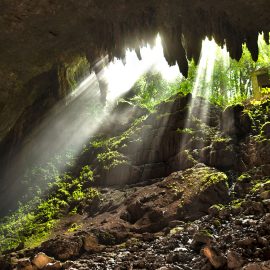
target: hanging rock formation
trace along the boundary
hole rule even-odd
[[[203,1],[195,0],[186,1],[182,0],[147,1],[117,0],[112,1],[102,0],[70,0],[66,1],[42,0],[37,3],[27,0],[3,0],[0,4],[0,77],[0,141],[4,138],[28,105],[24,101],[28,96],[28,90],[23,90],[31,79],[51,69],[54,64],[61,62],[66,63],[75,56],[85,54],[91,64],[101,57],[107,55],[111,58],[116,57],[124,59],[126,47],[136,49],[138,56],[140,57],[139,47],[146,43],[153,43],[158,31],[162,37],[165,56],[169,64],[178,63],[183,75],[187,74],[187,59],[193,58],[198,61],[200,53],[201,41],[205,36],[214,37],[218,44],[222,45],[226,43],[232,57],[239,60],[242,50],[241,43],[246,42],[255,61],[258,55],[257,36],[259,32],[269,33],[270,29],[270,23],[268,18],[270,11],[270,6],[267,0],[252,1],[248,0],[221,0],[217,2],[213,0],[207,0]],[[268,34],[265,39],[269,41]]]

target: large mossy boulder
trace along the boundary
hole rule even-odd
[[[202,164],[198,164],[193,167],[182,171],[173,172],[161,182],[160,186],[168,188],[163,199],[167,201],[172,200],[172,201],[168,207],[169,210],[165,213],[170,213],[170,216],[166,214],[163,216],[168,220],[174,217],[184,220],[195,220],[203,215],[207,214],[208,208],[216,204],[222,204],[226,203],[230,200],[228,180],[226,174],[215,169]],[[171,191],[175,194],[172,196]],[[167,195],[169,199],[166,199]],[[177,208],[174,208],[176,204]]]
[[[194,220],[206,214],[209,207],[215,204],[223,203],[222,204],[229,202],[230,198],[229,193],[228,177],[222,172],[216,170],[216,169],[208,167],[199,164],[192,168],[188,169],[181,174],[180,179],[184,179],[183,180],[179,187],[183,193],[181,197],[179,206],[178,211],[179,218],[187,220]]]

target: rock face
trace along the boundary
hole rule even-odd
[[[250,132],[251,130],[252,121],[247,113],[243,112],[244,108],[244,106],[240,105],[232,105],[234,106],[230,106],[225,109],[222,115],[222,122],[221,120],[222,128],[223,132],[231,136],[244,136]]]
[[[191,94],[187,95],[177,95],[169,101],[161,103],[157,108],[156,113],[150,114],[137,129],[131,137],[124,140],[124,144],[118,150],[125,158],[126,162],[120,164],[112,168],[107,172],[102,170],[100,174],[102,179],[106,185],[121,185],[135,183],[164,177],[175,171],[192,167],[197,163],[199,158],[193,155],[192,151],[200,152],[204,148],[210,146],[211,142],[211,135],[204,132],[202,126],[203,122],[192,120],[200,110],[202,103],[206,103],[210,110],[208,117],[211,121],[206,125],[215,132],[219,133],[218,126],[220,122],[221,109],[200,98],[195,98],[195,104],[193,113],[189,114],[189,110],[190,102],[192,98]],[[212,164],[209,159],[203,162],[221,168],[230,166],[232,160],[231,156],[235,156],[235,152],[229,150],[233,147],[228,144],[228,154],[226,157],[223,153],[219,153],[216,157],[212,157]],[[103,132],[108,135],[114,129],[115,123],[113,123]],[[227,158],[229,165],[222,161]],[[219,147],[220,151],[224,151],[223,147]],[[212,152],[212,156],[217,152]],[[220,157],[224,158],[221,161]]]
[[[5,158],[13,155],[30,138],[25,138],[36,124],[40,122],[44,116],[53,105],[68,94],[67,81],[65,74],[65,67],[71,64],[77,56],[82,55],[86,56],[92,68],[101,57],[108,56],[108,61],[115,57],[124,59],[125,48],[134,48],[140,57],[139,47],[148,42],[153,43],[158,32],[162,37],[164,54],[169,64],[178,64],[183,74],[187,74],[187,59],[194,58],[197,62],[200,56],[201,40],[206,36],[213,36],[219,45],[224,45],[224,41],[232,57],[237,59],[241,57],[242,43],[246,42],[254,60],[258,57],[258,51],[257,38],[258,32],[268,33],[270,29],[268,15],[270,10],[267,0],[258,0],[255,6],[254,1],[236,0],[219,1],[219,5],[213,0],[209,0],[202,2],[195,0],[187,2],[182,0],[168,1],[126,1],[118,0],[109,2],[105,0],[59,1],[42,0],[38,4],[34,5],[27,0],[3,0],[1,4],[0,25],[1,34],[0,41],[0,150],[0,164],[1,168],[8,162],[13,163]],[[193,165],[192,161],[176,152],[170,163],[171,169],[175,170],[181,158],[184,169]],[[143,160],[148,157],[154,159],[159,155],[164,159],[168,158],[168,152],[156,153],[148,149],[137,158]],[[147,166],[146,173],[136,167],[127,169],[127,173],[147,176],[158,169]],[[240,118],[239,132],[243,133],[249,125],[249,119],[244,115]],[[177,135],[171,134],[167,137],[163,137],[158,133],[156,143],[160,143],[160,139],[177,140]],[[169,120],[170,125],[180,114],[171,114],[170,119],[165,116],[158,123]],[[151,177],[163,176],[167,170],[167,166],[159,166],[159,172]],[[5,208],[10,203],[3,200],[0,204]],[[213,153],[212,160],[219,159],[220,155]],[[124,176],[118,181],[125,182]],[[227,160],[231,153],[226,152]],[[268,34],[264,37],[268,41]],[[9,184],[3,183],[3,187]]]
[[[155,1],[124,1],[118,0],[109,2],[105,0],[84,0],[79,2],[74,0],[53,2],[44,0],[33,6],[28,0],[4,0],[1,4],[2,13],[0,17],[1,24],[0,53],[0,86],[0,142],[14,125],[14,124],[28,107],[27,102],[22,104],[21,100],[25,100],[28,96],[27,85],[32,79],[48,71],[56,64],[65,64],[70,62],[74,57],[85,53],[92,67],[101,56],[108,55],[109,59],[115,57],[124,58],[125,48],[135,48],[140,56],[138,48],[147,42],[152,42],[159,31],[162,37],[165,56],[169,64],[178,63],[183,74],[187,75],[187,59],[194,58],[197,62],[200,56],[201,40],[206,36],[213,36],[221,46],[225,41],[232,57],[237,59],[241,58],[242,43],[246,42],[255,60],[258,56],[257,33],[262,32],[268,33],[270,29],[268,18],[269,8],[267,0],[258,0],[255,6],[253,1],[238,0],[234,1],[219,1],[219,5],[213,0],[207,0],[202,3],[195,0],[187,2],[182,0],[161,2]],[[66,18],[74,18],[67,21]]]

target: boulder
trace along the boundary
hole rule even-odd
[[[54,260],[55,259],[51,258],[44,253],[42,252],[41,252],[37,254],[32,261],[33,265],[34,265],[39,269],[43,269],[48,263],[52,263]]]
[[[18,259],[17,265],[17,269],[22,270],[33,270],[35,269],[31,263],[30,259],[28,258],[23,258],[19,260]],[[3,269],[5,269],[4,267]]]
[[[101,250],[101,247],[99,246],[97,238],[92,234],[87,234],[83,239],[83,247],[85,251],[90,252],[97,252]]]
[[[268,200],[266,199],[270,199],[270,190],[266,190],[268,191],[264,191],[260,193],[260,197],[263,199]]]
[[[131,223],[135,223],[138,220],[145,214],[147,210],[144,206],[140,201],[136,201],[129,205],[128,205],[126,209],[129,215],[129,220],[127,220]]]
[[[43,243],[42,242],[41,248],[45,253],[50,255],[60,260],[67,260],[76,257],[80,254],[81,249],[83,245],[83,240],[78,236],[64,237],[63,235],[62,237],[58,237],[53,239],[51,239]]]
[[[178,214],[179,219],[194,220],[204,215],[212,205],[219,204],[224,204],[230,200],[228,183],[228,179],[226,175],[214,169],[207,167],[202,167],[196,168],[197,167],[189,169],[183,172],[185,180],[181,189],[183,192],[178,209]]]
[[[203,253],[206,258],[207,256],[207,258],[214,268],[217,269],[223,267],[226,263],[226,259],[224,255],[221,252],[214,248],[209,246],[207,246],[202,249],[202,253]]]
[[[162,209],[156,208],[157,209],[153,209],[151,212],[150,211],[148,215],[151,222],[157,222],[162,219],[164,215],[164,211]]]
[[[193,239],[191,244],[194,249],[197,249],[202,247],[202,245],[209,245],[213,242],[214,238],[206,231],[201,231],[194,234]]]
[[[49,263],[42,269],[45,270],[58,270],[62,269],[62,265],[61,262],[57,261],[54,262],[50,263]]]

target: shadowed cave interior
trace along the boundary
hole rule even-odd
[[[0,4],[0,260],[0,270],[120,269],[199,270],[227,269],[242,270],[270,270],[270,47],[269,43],[270,21],[270,6],[267,0],[223,0],[217,1],[183,0],[145,1],[117,0],[113,1],[97,0],[63,1],[41,0],[37,3],[27,0],[2,0]]]

